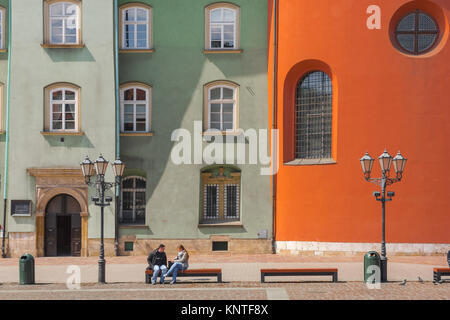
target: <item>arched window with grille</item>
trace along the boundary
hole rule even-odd
[[[331,158],[332,140],[332,83],[330,78],[327,73],[320,71],[313,71],[304,75],[298,83],[296,89],[295,112],[295,159],[326,159]]]
[[[144,177],[136,176],[127,176],[122,181],[122,186],[121,209],[119,215],[119,223],[129,225],[145,225],[146,193],[146,180]]]

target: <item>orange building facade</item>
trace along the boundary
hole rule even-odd
[[[387,254],[440,254],[450,250],[450,176],[448,172],[450,155],[450,47],[449,40],[450,0],[316,0],[269,0],[269,103],[270,122],[279,132],[278,172],[273,179],[274,209],[274,234],[277,252],[297,254],[351,254],[380,249],[381,233],[381,204],[371,195],[380,188],[364,180],[359,160],[367,150],[375,160],[372,176],[377,177],[382,174],[377,158],[386,148],[393,157],[400,151],[408,159],[402,181],[387,188],[396,193],[392,201],[386,203],[386,232]]]

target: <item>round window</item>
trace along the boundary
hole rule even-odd
[[[403,49],[408,53],[416,55],[425,53],[431,49],[436,43],[439,37],[439,30],[438,25],[434,19],[422,11],[418,10],[412,12],[401,18],[395,30],[395,35],[399,45]]]

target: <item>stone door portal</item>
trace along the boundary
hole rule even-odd
[[[45,256],[80,256],[81,248],[81,218],[80,214],[81,210],[80,206],[76,199],[66,194],[56,196],[50,200],[47,206],[45,216]]]

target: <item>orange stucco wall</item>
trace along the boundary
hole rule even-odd
[[[379,188],[363,180],[359,158],[367,151],[376,159],[386,147],[393,157],[399,149],[408,159],[403,180],[387,189],[396,192],[393,202],[387,202],[386,235],[387,242],[406,243],[450,243],[450,141],[450,46],[448,42],[450,11],[450,0],[417,1],[401,0],[278,0],[278,49],[276,69],[277,126],[280,135],[279,156],[279,171],[276,178],[276,240],[285,241],[364,242],[379,242],[381,238],[381,205],[371,194]],[[306,71],[319,68],[330,74],[333,82],[333,141],[332,154],[337,164],[290,166],[283,164],[293,159],[293,129],[294,91],[297,82]],[[417,6],[433,15],[439,24],[441,39],[436,48],[424,56],[412,57],[399,52],[391,41],[391,19],[398,19],[405,12]],[[269,61],[268,65],[269,85],[273,84],[273,1],[269,0]],[[381,8],[381,29],[369,30],[365,24],[370,15],[366,11],[371,4]],[[380,174],[379,164],[374,162],[374,177]],[[269,102],[273,98],[270,91]],[[272,102],[269,106],[272,115]]]

